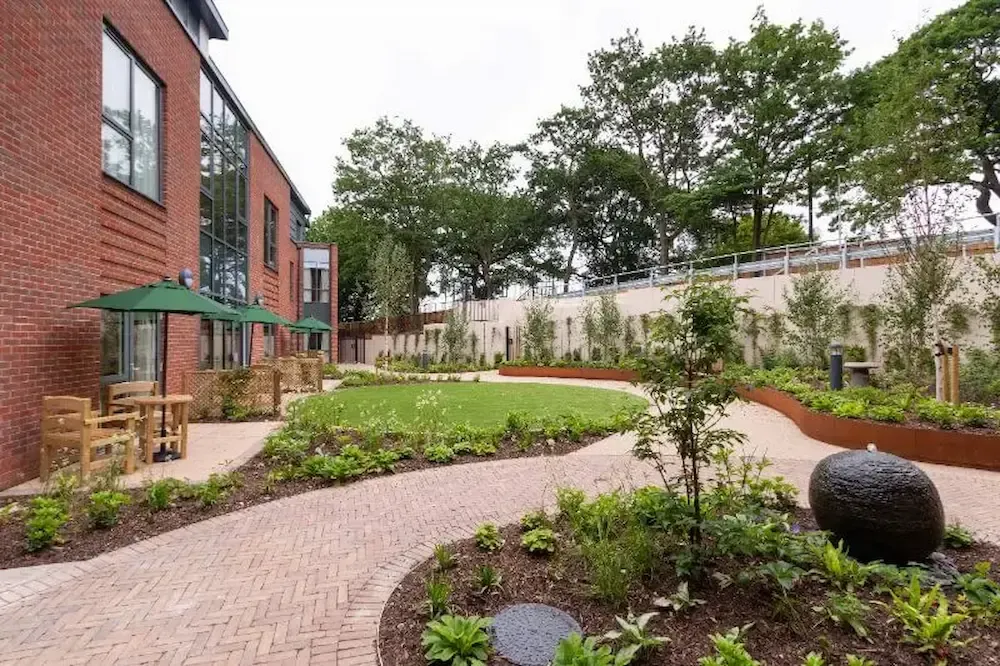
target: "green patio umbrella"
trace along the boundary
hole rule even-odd
[[[161,375],[161,395],[166,396],[166,384],[168,348],[169,314],[201,315],[231,318],[240,315],[237,311],[199,294],[167,277],[161,281],[75,304],[66,307],[71,308],[91,308],[123,312],[154,312],[163,314],[163,361]],[[162,444],[157,460],[170,460],[165,445]],[[161,412],[161,437],[165,435],[165,406]],[[190,271],[184,269],[180,276],[187,284],[191,279]]]
[[[252,324],[257,323],[278,325],[290,327],[292,323],[286,319],[272,312],[261,305],[258,298],[258,301],[248,306],[237,308],[240,316],[239,322],[251,324],[250,333],[250,345],[248,355],[248,366],[252,361],[253,335],[253,328]]]
[[[333,328],[328,324],[312,317],[306,317],[297,321],[291,325],[290,330],[295,333],[301,333],[306,334],[314,332],[332,332]]]

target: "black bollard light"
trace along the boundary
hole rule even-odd
[[[831,390],[843,390],[843,345],[838,342],[833,342],[830,346],[830,384]]]

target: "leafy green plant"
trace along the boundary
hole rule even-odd
[[[428,613],[431,618],[436,618],[448,612],[451,593],[451,587],[445,580],[435,577],[431,577],[425,582],[426,606]]]
[[[909,587],[903,590],[892,592],[891,614],[904,628],[904,642],[915,644],[917,652],[935,657],[937,665],[944,666],[951,652],[968,644],[971,640],[957,640],[953,633],[969,615],[962,613],[950,613],[948,600],[937,585],[924,594],[918,576],[913,576]]]
[[[308,454],[309,444],[308,440],[297,437],[289,431],[281,430],[268,437],[261,451],[263,457],[279,465],[300,465]]]
[[[87,508],[88,515],[94,527],[101,528],[110,527],[118,523],[120,510],[124,506],[128,504],[130,500],[129,496],[123,493],[114,491],[99,491],[91,494]]]
[[[826,666],[826,662],[824,658],[821,654],[815,652],[811,652],[805,656],[802,666]]]
[[[70,518],[67,504],[63,501],[54,497],[37,497],[31,500],[25,522],[26,547],[28,551],[34,552],[45,548],[59,541],[60,537],[59,532]]]
[[[536,554],[550,554],[556,551],[557,539],[555,532],[551,529],[547,528],[537,528],[527,531],[522,535],[521,544],[529,553]]]
[[[641,654],[647,653],[665,645],[671,641],[668,637],[653,635],[648,628],[649,622],[659,614],[656,612],[648,612],[637,617],[630,613],[626,620],[616,615],[615,620],[620,629],[608,632],[604,635],[604,639],[617,642],[622,646],[619,653],[631,659]]]
[[[974,534],[959,523],[955,522],[946,526],[943,541],[945,546],[955,549],[966,549],[971,547],[975,542]]]
[[[759,574],[766,580],[775,585],[782,595],[786,595],[792,591],[805,574],[802,569],[788,562],[781,560],[775,560],[764,563],[758,567]]]
[[[742,631],[737,627],[724,634],[716,634],[709,636],[715,650],[715,655],[701,658],[698,662],[699,666],[764,666],[760,661],[754,659],[747,651],[742,641]]]
[[[679,613],[690,610],[706,603],[706,601],[701,599],[693,598],[690,593],[688,583],[682,580],[679,584],[676,592],[668,597],[661,597],[654,600],[653,605],[659,607],[668,608],[675,613]]]
[[[422,635],[421,640],[427,662],[445,664],[452,666],[485,666],[490,650],[489,637],[486,630],[492,619],[475,616],[467,617],[447,615],[435,620],[430,621]]]
[[[424,457],[431,462],[440,463],[447,463],[452,461],[455,457],[455,451],[447,445],[443,444],[432,444],[424,448]]]
[[[68,505],[72,502],[74,495],[81,485],[79,475],[67,471],[63,471],[51,476],[46,486],[45,494],[59,500]]]
[[[835,547],[828,540],[821,546],[812,548],[812,553],[820,574],[840,589],[852,593],[855,589],[864,587],[873,571],[872,565],[863,564],[845,553],[842,541]]]
[[[579,513],[581,508],[586,501],[586,494],[581,490],[573,488],[558,488],[556,491],[556,501],[559,515],[564,517],[572,521]]]
[[[838,626],[847,627],[853,630],[859,637],[867,639],[869,634],[865,621],[870,612],[870,607],[860,599],[852,592],[840,592],[836,593],[828,593],[827,598],[823,605],[813,607],[814,612],[818,613]]]
[[[939,401],[932,398],[927,398],[917,402],[915,406],[915,414],[920,420],[932,423],[946,429],[953,428],[958,422],[958,418],[954,406],[948,403]]]
[[[520,520],[520,524],[523,531],[529,531],[541,528],[551,527],[551,521],[545,512],[541,510],[535,510],[524,514]]]
[[[503,577],[501,573],[496,569],[488,565],[484,565],[477,568],[475,576],[475,584],[478,595],[484,595],[490,593],[496,593],[501,590]]]
[[[595,637],[583,638],[580,634],[572,633],[561,641],[557,647],[551,666],[626,666],[632,662],[632,655],[625,653],[614,653],[610,647],[605,645],[600,645]]]
[[[478,547],[483,550],[489,552],[493,552],[502,548],[504,541],[497,526],[492,523],[484,523],[477,527],[474,537]]]
[[[877,666],[876,662],[873,661],[866,658],[857,656],[849,653],[846,657],[846,666]]]
[[[164,478],[150,483],[146,486],[146,503],[154,512],[163,510],[168,508],[180,491],[182,486],[187,485],[183,481],[172,478]]]
[[[976,564],[972,572],[963,573],[958,576],[955,582],[957,588],[962,594],[970,608],[970,612],[979,617],[988,619],[1000,615],[1000,585],[990,577],[991,562],[985,561]]]
[[[436,544],[433,552],[437,571],[442,572],[449,570],[455,567],[457,563],[456,557],[451,549],[445,544]]]

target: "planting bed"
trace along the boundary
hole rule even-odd
[[[792,594],[791,610],[779,611],[774,592],[758,583],[721,588],[711,576],[691,586],[691,596],[704,600],[704,605],[675,614],[664,609],[649,623],[653,634],[670,637],[671,643],[634,664],[691,666],[713,651],[709,635],[753,623],[746,633],[745,644],[751,655],[768,666],[800,666],[808,652],[824,653],[828,666],[843,666],[847,653],[865,657],[882,666],[925,666],[930,662],[911,647],[900,642],[902,631],[885,610],[874,607],[868,622],[871,641],[864,640],[848,630],[823,621],[812,608],[824,602],[829,586],[815,579],[800,583]],[[599,636],[616,627],[615,615],[625,616],[630,608],[637,615],[654,609],[652,599],[673,594],[679,585],[671,563],[666,561],[653,582],[644,582],[620,607],[594,598],[584,563],[565,535],[573,530],[562,521],[554,526],[561,536],[559,550],[549,558],[529,554],[520,546],[521,530],[517,525],[500,528],[506,543],[499,551],[490,553],[480,550],[472,538],[451,545],[458,558],[456,567],[442,575],[452,584],[451,612],[463,615],[493,616],[514,603],[544,603],[568,612],[589,636]],[[425,581],[435,573],[436,559],[428,559],[406,575],[388,600],[380,620],[379,651],[384,666],[425,666],[420,638],[428,619],[425,608]],[[1000,665],[1000,624],[984,622],[961,627],[959,634],[964,638],[978,636],[976,642],[950,656],[950,665]],[[1000,564],[1000,547],[978,541],[971,549],[943,551],[964,572],[980,561],[992,561],[994,572]],[[502,573],[502,587],[496,594],[478,594],[474,582],[476,569],[487,564]],[[711,571],[735,578],[753,562],[732,557]],[[808,510],[797,509],[794,518],[807,530],[815,525]],[[890,599],[865,587],[858,595],[869,601]],[[489,665],[507,666],[508,662],[493,653]]]

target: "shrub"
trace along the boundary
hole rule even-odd
[[[67,503],[59,499],[50,497],[38,497],[31,500],[28,513],[25,520],[25,533],[27,550],[34,552],[45,548],[60,540],[59,533],[61,529],[69,519]]]
[[[436,561],[436,567],[437,571],[442,572],[446,571],[455,567],[457,563],[455,555],[447,545],[443,544],[437,544],[434,548],[434,557]]]
[[[952,523],[946,526],[943,542],[947,547],[955,549],[964,549],[969,548],[973,545],[975,540],[973,533],[958,523]]]
[[[1000,353],[973,348],[965,351],[965,361],[960,364],[960,391],[962,400],[996,406],[1000,405]]]
[[[130,502],[129,496],[121,492],[109,491],[100,491],[91,494],[87,510],[88,515],[94,527],[101,528],[110,527],[118,523],[120,508]]]
[[[967,427],[988,427],[994,419],[994,414],[989,408],[982,405],[970,404],[967,403],[954,406],[953,408],[956,419],[960,425]]]
[[[586,495],[582,490],[571,488],[558,488],[556,492],[557,507],[561,516],[566,518],[572,522],[574,522],[586,500]]]
[[[902,408],[886,405],[877,405],[869,408],[866,413],[867,417],[873,420],[885,422],[900,423],[906,421],[906,414]]]
[[[486,631],[491,622],[489,618],[453,616],[447,615],[429,622],[421,638],[421,643],[425,650],[425,657],[428,662],[446,664],[454,666],[485,666],[489,653],[489,637]]]
[[[268,437],[262,449],[262,455],[269,460],[277,464],[290,465],[299,465],[306,457],[309,447],[308,441],[295,436],[290,432],[282,430]]]
[[[439,579],[435,577],[431,577],[425,582],[426,606],[428,613],[431,618],[436,618],[448,612],[451,589],[450,585],[444,580]]]
[[[475,584],[477,588],[477,593],[481,595],[498,592],[501,588],[503,578],[501,573],[494,568],[488,565],[483,565],[476,570]]]
[[[904,641],[915,645],[918,652],[940,657],[947,654],[955,648],[963,647],[970,641],[959,641],[954,636],[954,632],[962,622],[969,617],[963,613],[950,613],[948,600],[937,585],[924,594],[921,588],[918,576],[913,576],[909,587],[898,592],[892,592],[891,613],[904,627]],[[945,659],[937,663],[948,663]]]
[[[447,463],[452,461],[455,457],[455,452],[452,448],[445,444],[432,444],[424,448],[424,455],[427,460],[437,463]]]
[[[46,495],[59,500],[68,506],[71,503],[74,495],[80,486],[80,479],[78,475],[68,472],[60,472],[50,478],[46,488]]]
[[[479,548],[488,552],[493,552],[500,549],[503,546],[504,542],[496,525],[491,523],[483,523],[475,530],[475,539],[476,543]]]
[[[556,534],[550,528],[538,528],[527,531],[522,535],[521,544],[529,553],[536,554],[550,554],[555,552],[557,541]]]
[[[917,402],[915,406],[915,411],[916,415],[920,420],[929,422],[937,425],[942,428],[951,428],[955,426],[958,420],[956,413],[952,405],[931,398],[927,398]]]
[[[182,486],[186,485],[184,482],[173,478],[165,478],[149,483],[146,488],[146,504],[154,511],[160,511],[166,509],[176,497]]]
[[[541,528],[551,527],[551,521],[543,510],[536,510],[524,514],[520,520],[520,524],[523,531],[529,531]]]
[[[617,655],[607,645],[599,645],[597,639],[593,637],[584,639],[580,634],[572,633],[561,641],[557,647],[551,666],[625,666],[631,662],[631,656],[625,654]]]
[[[701,658],[698,662],[699,666],[762,666],[761,662],[754,659],[747,651],[741,639],[741,630],[734,628],[724,635],[718,634],[710,636],[716,655]]]

